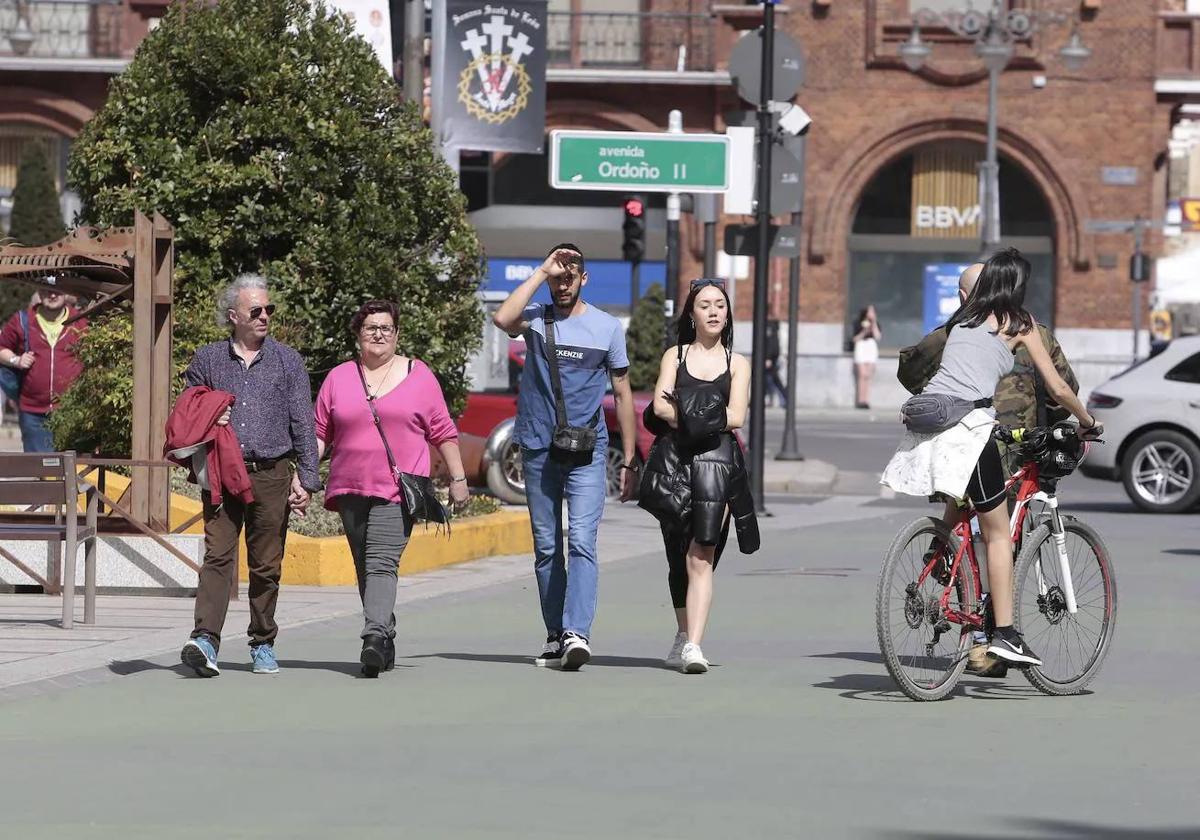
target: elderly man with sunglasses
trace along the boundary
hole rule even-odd
[[[199,348],[184,375],[188,386],[202,386],[234,394],[235,402],[216,423],[233,427],[251,482],[254,500],[247,505],[227,494],[220,506],[213,505],[207,491],[204,495],[205,557],[200,573],[195,612],[195,628],[180,657],[201,676],[217,676],[217,652],[232,589],[236,582],[238,538],[245,526],[249,583],[251,660],[255,674],[271,674],[279,672],[273,646],[278,629],[274,618],[290,510],[304,514],[311,493],[321,488],[309,374],[298,352],[268,337],[275,306],[270,303],[266,279],[251,273],[236,278],[222,293],[217,314],[218,323],[231,329],[229,338]]]

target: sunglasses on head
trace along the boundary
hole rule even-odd
[[[722,289],[726,287],[726,280],[719,278],[699,278],[691,281],[689,290],[694,291],[709,286],[713,286]]]
[[[273,317],[277,307],[273,304],[269,304],[265,306],[257,306],[250,308],[249,315],[251,320],[256,320],[265,312],[268,317]]]

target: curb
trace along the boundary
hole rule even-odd
[[[807,495],[826,495],[831,494],[838,479],[839,470],[834,464],[814,459],[807,459],[801,462],[783,462],[771,460],[766,462],[763,482],[764,492],[775,493]]]
[[[452,539],[432,528],[415,528],[401,560],[399,574],[406,576],[497,555],[529,554],[533,552],[532,534],[527,511],[522,510],[504,510],[452,523]],[[281,584],[312,586],[356,586],[357,582],[352,555],[344,535],[316,538],[289,531],[286,539]],[[202,506],[199,501],[173,493],[170,499],[170,519],[174,527],[201,512]],[[249,580],[244,535],[239,541],[239,580],[244,583]],[[203,535],[203,521],[195,523],[182,533]],[[122,491],[121,482],[128,482],[123,476],[109,476],[108,481]]]

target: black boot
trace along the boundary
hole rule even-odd
[[[384,642],[385,658],[384,670],[387,671],[393,670],[395,666],[395,646],[394,639],[386,638]]]
[[[387,657],[385,637],[373,634],[364,637],[362,651],[360,655],[360,661],[362,665],[362,673],[369,678],[376,678],[380,671],[384,669]]]

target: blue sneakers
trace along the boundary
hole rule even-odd
[[[251,646],[251,657],[253,664],[253,674],[276,674],[280,671],[273,649],[273,645],[269,643]]]
[[[183,664],[193,669],[198,676],[205,677],[211,677],[219,675],[220,671],[218,667],[216,649],[211,638],[205,635],[201,635],[188,641],[181,651],[181,660]]]

